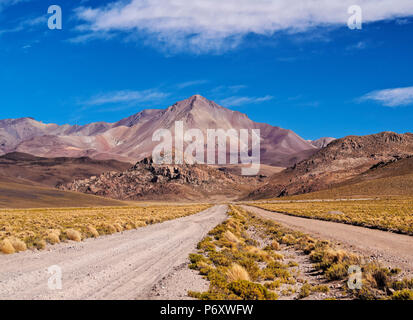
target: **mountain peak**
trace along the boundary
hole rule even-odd
[[[202,100],[209,100],[204,97],[198,94],[196,94],[192,96],[188,99],[195,100],[199,100],[197,99]]]
[[[168,108],[168,111],[188,114],[192,112],[201,111],[205,112],[210,112],[215,109],[226,109],[221,107],[214,102],[198,94],[190,97],[184,100],[177,102],[173,105]]]
[[[196,105],[205,104],[213,104],[215,103],[202,96],[198,94],[197,94],[195,95],[194,95],[185,100],[181,101],[184,102],[188,103],[192,105],[198,104]]]

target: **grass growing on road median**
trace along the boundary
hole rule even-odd
[[[409,291],[413,288],[412,280],[396,278],[400,270],[384,268],[377,263],[370,262],[363,257],[342,250],[338,250],[328,241],[314,239],[305,234],[287,229],[270,220],[263,220],[238,207],[231,206],[229,213],[230,218],[210,231],[207,237],[198,244],[198,253],[190,255],[190,268],[197,270],[211,283],[208,292],[189,292],[190,296],[205,300],[230,300],[234,299],[263,300],[273,300],[282,297],[294,295],[295,299],[311,298],[316,294],[318,299],[332,298],[337,299],[402,299],[411,297]],[[297,272],[299,263],[286,257],[291,251],[300,252],[310,259],[314,271],[321,273],[322,277],[310,283]],[[347,285],[349,278],[349,266],[360,266],[362,273],[362,289],[349,289]],[[330,288],[340,288],[339,292],[330,292]]]

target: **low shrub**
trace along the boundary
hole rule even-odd
[[[263,285],[244,280],[239,280],[229,284],[228,289],[237,296],[244,300],[275,300],[279,297],[274,293],[269,291]]]
[[[394,300],[413,300],[413,290],[408,289],[405,289],[401,290],[394,292],[391,298]]]

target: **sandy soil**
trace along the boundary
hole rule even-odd
[[[246,206],[242,206],[243,208],[260,216],[260,217],[273,220],[293,229],[301,231],[319,238],[332,240],[350,251],[358,253],[392,267],[398,267],[405,271],[408,275],[413,276],[413,237],[389,232],[349,225],[332,222],[296,217],[268,211],[254,207]]]
[[[226,219],[227,206],[219,205],[194,215],[142,228],[88,240],[78,243],[72,242],[53,246],[49,251],[29,251],[8,256],[0,255],[0,299],[119,299],[182,298],[188,290],[203,290],[205,284],[201,278],[193,274],[188,279],[186,267],[189,253],[195,251],[196,245],[212,228]],[[48,284],[52,274],[47,271],[51,265],[58,265],[62,271],[62,290],[50,290]],[[162,283],[170,279],[175,279],[168,282],[168,290],[162,290],[166,287]]]

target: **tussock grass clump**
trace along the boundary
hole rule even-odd
[[[45,239],[37,239],[34,243],[34,248],[39,249],[37,250],[42,250],[46,248],[47,247],[47,243]]]
[[[120,232],[124,230],[122,226],[120,226],[122,225],[118,223],[114,223],[113,226],[115,228],[116,232]]]
[[[10,240],[9,239],[5,239],[1,241],[0,242],[0,251],[5,254],[12,254],[16,252]]]
[[[27,249],[26,243],[21,240],[16,238],[11,238],[10,241],[16,253],[17,252],[26,251]]]
[[[331,281],[337,280],[341,280],[345,279],[348,275],[348,270],[349,266],[354,265],[360,265],[361,261],[358,256],[347,252],[343,250],[335,250],[325,246],[318,247],[314,246],[314,250],[310,254],[310,259],[316,264],[316,268],[323,270],[327,279]]]
[[[60,230],[54,229],[50,229],[52,230],[48,230],[46,237],[46,241],[51,244],[55,244],[60,243],[60,234],[61,234]]]
[[[300,292],[298,296],[298,299],[302,299],[307,297],[311,295],[311,294],[315,292],[328,293],[329,291],[329,287],[325,285],[312,285],[308,283],[304,283],[300,290]]]
[[[276,251],[280,250],[280,246],[278,242],[274,240],[274,241],[271,242],[271,249]]]
[[[87,231],[91,236],[95,238],[99,237],[99,233],[93,226],[89,225],[87,227]]]
[[[242,280],[250,281],[250,277],[246,269],[238,264],[232,264],[230,268],[226,271],[227,278],[229,282],[233,282],[237,281]]]
[[[263,285],[268,289],[273,290],[280,288],[280,287],[282,283],[281,281],[277,279],[277,280],[271,282],[267,282]]]
[[[101,233],[106,235],[116,233],[117,231],[116,227],[112,224],[108,223],[104,223],[100,226],[99,227],[99,231],[103,232]]]
[[[286,235],[280,239],[280,242],[283,244],[289,245],[293,245],[293,244],[297,243],[297,239],[292,235],[290,234],[288,234]]]
[[[223,240],[225,240],[229,242],[234,242],[232,243],[238,244],[240,241],[238,237],[234,235],[231,231],[227,230],[223,235]]]
[[[70,229],[66,230],[66,235],[68,239],[73,241],[80,242],[82,240],[81,233],[78,231],[73,229]]]
[[[311,292],[311,285],[307,283],[306,283],[301,287],[300,292],[298,298],[298,299],[302,299],[307,297],[310,296]]]

